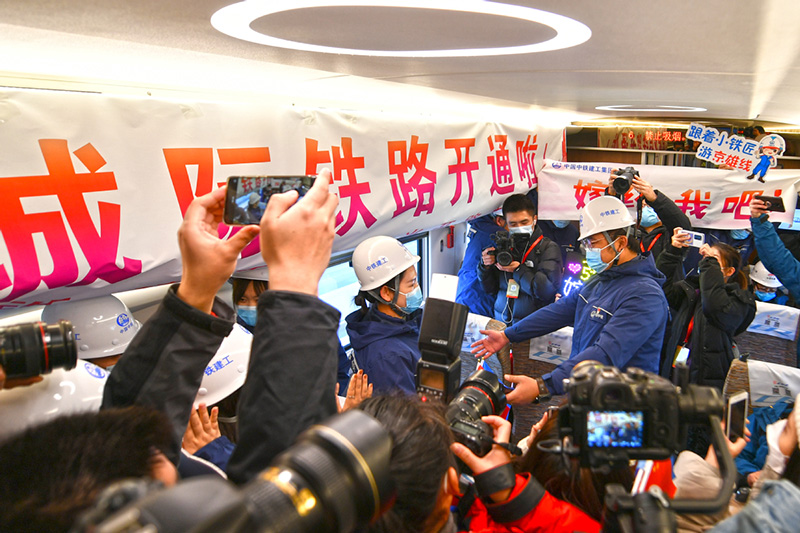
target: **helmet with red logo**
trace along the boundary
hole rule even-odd
[[[418,262],[420,257],[411,253],[399,240],[386,236],[377,236],[366,239],[357,246],[353,252],[352,263],[362,291],[369,291],[377,288],[391,280]]]

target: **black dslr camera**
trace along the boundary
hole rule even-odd
[[[495,244],[495,250],[488,253],[495,256],[497,263],[505,267],[509,266],[513,261],[521,262],[529,239],[529,235],[520,233],[514,234],[504,231],[499,231],[494,234],[491,237]]]
[[[506,398],[498,378],[494,373],[480,368],[465,380],[455,397],[448,405],[445,417],[454,435],[455,440],[470,449],[476,456],[483,457],[491,450],[493,442],[493,431],[491,427],[480,419],[484,416],[498,415],[503,411],[506,405]]]
[[[74,337],[72,324],[68,321],[61,320],[57,325],[48,325],[42,322],[36,322],[4,327],[0,327],[0,363],[8,379],[32,377],[50,373],[56,368],[73,369],[77,363],[77,350]]]
[[[639,173],[634,167],[627,167],[623,169],[618,169],[612,173],[617,176],[613,182],[613,187],[617,195],[621,197],[631,189],[634,177],[639,177]]]
[[[593,361],[585,361],[575,367],[566,386],[569,404],[559,410],[560,453],[579,457],[581,466],[597,469],[627,466],[630,459],[666,459],[684,448],[688,427],[695,425],[709,428],[723,481],[719,494],[713,499],[670,499],[657,490],[633,495],[628,493],[619,485],[608,485],[606,495],[606,520],[603,531],[674,531],[674,512],[691,513],[709,513],[718,511],[727,505],[737,473],[720,427],[724,404],[719,392],[713,388],[688,384],[688,368],[684,365],[677,365],[677,386],[654,374],[633,367],[624,373],[615,367],[605,366]]]

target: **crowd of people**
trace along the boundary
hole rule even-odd
[[[178,234],[183,268],[180,282],[169,288],[157,311],[140,325],[121,301],[109,296],[77,304],[56,304],[44,310],[48,323],[67,318],[75,324],[78,356],[92,362],[105,382],[95,406],[63,417],[34,412],[26,429],[0,433],[1,531],[66,531],[105,510],[108,516],[140,496],[200,476],[218,476],[242,486],[258,478],[308,429],[355,408],[375,419],[391,438],[389,475],[394,491],[393,503],[364,529],[385,532],[519,531],[600,531],[604,520],[603,505],[609,483],[632,489],[635,472],[627,465],[597,470],[546,449],[545,443],[560,440],[556,419],[546,415],[524,440],[525,455],[512,459],[511,422],[498,416],[483,416],[494,444],[483,457],[455,441],[442,405],[417,398],[415,384],[424,301],[417,268],[420,259],[395,238],[381,235],[364,240],[353,250],[352,265],[359,282],[358,309],[345,318],[353,353],[352,366],[337,336],[340,312],[318,298],[318,283],[331,258],[338,198],[329,192],[330,172],[325,170],[303,198],[294,191],[273,195],[256,225],[245,225],[227,241],[218,237],[225,195],[224,187],[196,199],[188,208]],[[678,361],[688,363],[690,383],[722,389],[727,371],[736,356],[735,338],[753,321],[757,301],[792,305],[800,294],[800,263],[781,241],[764,202],[751,200],[750,255],[716,238],[696,249],[697,267],[688,259],[690,221],[674,203],[639,176],[631,184],[643,200],[635,218],[610,183],[607,194],[590,201],[580,213],[580,223],[538,220],[535,193],[508,196],[499,212],[473,222],[457,298],[473,311],[506,323],[504,330],[486,330],[472,348],[476,356],[487,357],[508,345],[573,325],[570,357],[545,375],[507,375],[509,404],[520,405],[565,394],[565,381],[580,362],[591,361],[625,370],[635,368],[670,378]],[[739,513],[680,517],[680,529],[718,527],[717,531],[764,530],[763,516],[800,500],[800,408],[787,407],[778,425],[764,431],[770,454],[760,475],[747,478],[755,493]],[[720,491],[721,479],[708,428],[693,427],[674,467],[674,483],[682,497],[706,499]],[[640,413],[592,412],[586,447],[640,447],[648,431]],[[562,297],[559,292],[567,254],[581,251],[594,274],[587,283]],[[33,412],[49,376],[9,380],[0,366],[0,388],[17,390]],[[233,276],[241,251],[257,237],[266,268]],[[107,494],[121,482],[128,482],[122,504]],[[731,455],[740,454],[750,438],[727,442]],[[218,296],[226,282],[232,286],[231,306]]]

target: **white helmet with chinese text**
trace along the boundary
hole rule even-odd
[[[765,148],[771,148],[777,150],[777,155],[779,156],[783,154],[786,148],[785,140],[781,136],[774,134],[769,134],[761,139],[759,143],[759,153]]]
[[[607,232],[612,230],[630,228],[636,223],[627,208],[621,200],[613,196],[601,196],[590,201],[580,212],[580,231],[579,242],[597,233],[604,233],[610,244],[612,241]]]
[[[235,324],[230,334],[224,339],[215,355],[206,367],[202,381],[194,402],[195,410],[201,402],[209,406],[218,403],[242,387],[246,379],[253,336],[250,332],[240,325]]]
[[[91,299],[53,303],[45,307],[42,313],[42,320],[48,324],[55,323],[59,320],[68,320],[72,322],[79,358],[89,360],[118,355],[122,353],[137,333],[141,325],[134,317],[125,304],[113,295],[108,295]]]
[[[383,236],[376,236],[364,240],[355,248],[352,258],[352,264],[360,284],[362,291],[370,291],[380,287],[420,261],[420,257],[411,253],[404,245],[394,238]]]
[[[103,391],[109,372],[87,361],[79,361],[77,366],[70,370],[56,368],[50,373],[42,376],[42,381],[33,384],[0,391],[0,440],[3,440],[30,427],[47,422],[59,416],[99,410],[102,401]]]
[[[750,278],[754,281],[766,287],[773,288],[778,288],[782,286],[782,283],[777,278],[777,277],[766,269],[761,261],[760,261],[752,267],[750,274]]]

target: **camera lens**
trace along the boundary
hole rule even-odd
[[[456,441],[466,446],[478,456],[484,456],[491,448],[492,429],[481,421],[481,417],[491,415],[499,415],[506,406],[506,398],[499,381],[496,375],[484,369],[479,369],[465,380],[455,397],[448,405],[445,416],[447,421],[453,432]],[[486,437],[488,437],[488,448]]]
[[[24,324],[0,328],[0,362],[8,379],[31,377],[49,373],[56,368],[72,369],[77,365],[77,349],[75,344],[72,325],[69,321],[60,321],[55,325],[48,325],[42,322]]]

